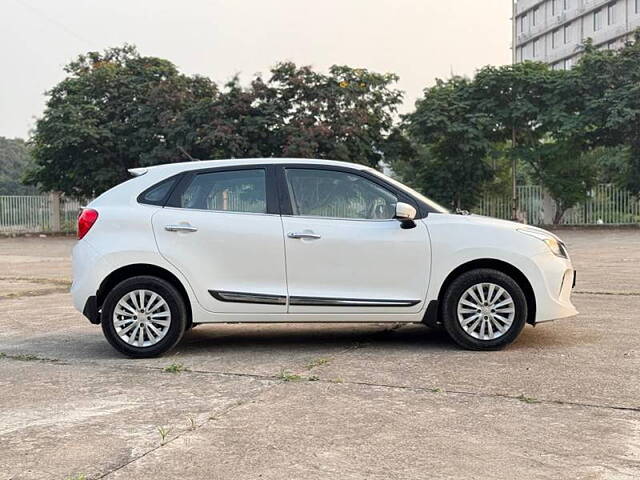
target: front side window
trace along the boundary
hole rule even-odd
[[[247,170],[226,171],[203,173],[195,175],[191,182],[180,196],[179,207],[183,208],[205,210],[247,213],[266,213],[266,177],[264,168],[263,169]]]
[[[286,177],[294,215],[352,219],[381,220],[392,219],[395,215],[395,208],[398,201],[398,197],[386,189],[367,179],[358,175],[342,171],[307,169],[296,169],[286,169]]]

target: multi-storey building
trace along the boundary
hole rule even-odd
[[[574,65],[580,53],[580,47],[586,38],[591,38],[597,47],[613,49],[621,46],[632,37],[634,30],[640,28],[640,0],[517,0],[514,7],[514,63],[528,60],[545,62],[555,69],[569,69]]]

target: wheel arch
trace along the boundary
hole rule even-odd
[[[177,289],[183,298],[188,315],[187,322],[188,326],[191,325],[193,317],[191,303],[186,289],[182,282],[171,272],[157,265],[141,263],[123,266],[113,271],[105,277],[96,293],[96,299],[97,309],[100,310],[108,293],[120,282],[134,276],[145,275],[155,276],[168,282]]]
[[[526,322],[530,324],[535,324],[536,312],[536,300],[534,291],[530,282],[520,269],[509,263],[501,260],[490,258],[483,258],[470,261],[455,268],[445,279],[441,286],[438,296],[438,305],[442,305],[443,298],[446,291],[453,280],[462,274],[468,271],[481,268],[487,268],[496,270],[510,276],[523,289],[527,303],[527,317]],[[438,320],[440,323],[440,317],[438,314]],[[439,309],[440,313],[443,310]]]

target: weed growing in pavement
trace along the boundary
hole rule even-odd
[[[329,361],[329,359],[324,358],[320,358],[313,361],[312,361],[305,366],[305,368],[309,370],[319,366],[327,364]]]
[[[66,478],[66,480],[87,480],[87,479],[86,475],[82,474],[76,474],[76,475],[69,477]]]
[[[539,403],[539,399],[538,401],[537,399],[532,397],[528,397],[523,394],[521,394],[521,395],[517,397],[517,399],[525,403],[530,404]]]
[[[195,419],[191,416],[187,416],[188,424],[188,429],[192,431],[196,429],[196,423]]]
[[[157,428],[159,435],[160,433],[161,441],[161,445],[164,445],[166,442],[166,440],[170,432],[170,429],[167,429],[161,426]]]
[[[277,378],[286,382],[290,382],[299,381],[303,379],[300,375],[294,374],[291,373],[283,369],[279,373],[276,377]]]
[[[189,371],[189,369],[182,364],[180,363],[176,363],[174,362],[168,366],[163,369],[164,372],[171,373],[179,373]]]

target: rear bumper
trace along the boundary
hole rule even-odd
[[[94,294],[94,296],[90,296],[87,300],[82,312],[85,317],[93,324],[100,324],[100,317],[97,304],[97,298]]]
[[[109,270],[108,266],[103,258],[99,253],[90,243],[83,239],[78,242],[74,247],[72,254],[73,276],[73,280],[71,288],[71,293],[74,307],[93,323],[99,323],[99,318],[96,295],[102,281],[105,277]]]

